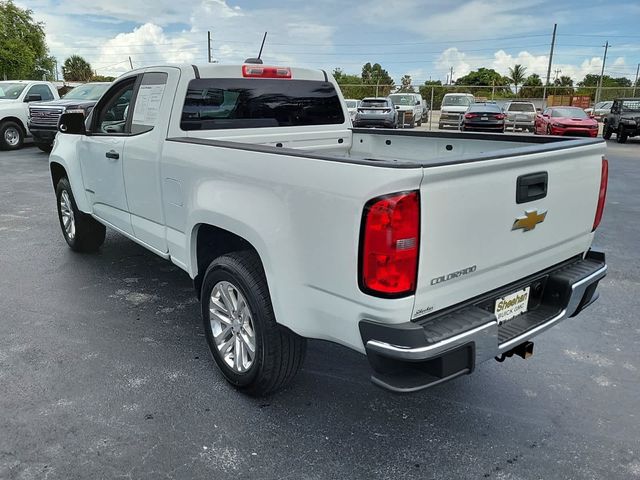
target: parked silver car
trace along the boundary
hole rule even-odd
[[[357,112],[357,109],[360,103],[360,100],[354,99],[345,99],[345,101],[351,120],[353,121]]]
[[[603,101],[595,104],[594,108],[586,108],[585,111],[587,113],[594,116],[597,121],[601,121],[607,114],[611,113],[611,109],[613,105],[613,101]]]
[[[398,114],[391,100],[387,97],[369,97],[362,100],[359,106],[353,123],[354,127],[376,127],[397,128],[398,124]]]
[[[512,101],[506,106],[505,111],[507,116],[506,127],[515,130],[518,128],[533,132],[535,128],[536,108],[534,104],[530,102],[518,101]]]

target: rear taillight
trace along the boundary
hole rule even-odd
[[[506,115],[504,114],[498,114],[494,117],[497,119],[501,120],[506,118]]]
[[[242,65],[242,71],[243,77],[258,78],[279,78],[288,79],[292,78],[291,69],[288,67],[279,67],[256,65]]]
[[[601,178],[598,200],[596,212],[592,231],[595,231],[598,227],[602,219],[604,209],[606,201],[607,188],[608,182],[608,160],[603,157],[602,161]]]
[[[379,197],[369,201],[365,207],[362,221],[359,282],[361,288],[365,293],[385,297],[398,297],[414,294],[416,287],[420,226],[420,200],[418,190]]]
[[[468,113],[464,115],[464,118],[469,118],[467,119],[473,118],[478,116],[477,114],[469,113]]]

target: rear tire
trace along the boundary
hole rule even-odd
[[[623,144],[627,142],[628,136],[628,135],[625,131],[624,127],[621,125],[619,125],[616,137],[617,143]]]
[[[205,333],[212,356],[227,381],[241,392],[254,396],[263,396],[271,394],[289,383],[301,368],[306,354],[306,340],[276,322],[265,275],[258,255],[250,250],[227,254],[214,260],[205,273],[201,293],[201,309]]]
[[[16,150],[22,148],[24,141],[25,133],[20,125],[12,121],[5,121],[0,124],[0,150]]]
[[[77,252],[96,252],[104,242],[106,234],[106,228],[91,216],[80,211],[77,207],[68,179],[64,176],[58,183],[56,189],[56,193],[58,216],[61,229],[65,240],[71,249]]]

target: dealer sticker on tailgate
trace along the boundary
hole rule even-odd
[[[497,299],[495,305],[495,314],[499,325],[527,311],[530,291],[530,287],[526,287],[526,288],[505,296]]]

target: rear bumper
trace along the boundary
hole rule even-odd
[[[395,119],[391,117],[378,118],[358,117],[353,122],[354,127],[382,126],[385,127],[395,127],[396,123]]]
[[[398,392],[417,391],[472,372],[477,364],[495,357],[524,343],[566,318],[575,316],[597,299],[596,289],[599,281],[606,275],[607,268],[604,253],[590,250],[584,258],[573,259],[440,313],[410,322],[390,325],[364,320],[360,322],[360,331],[369,361],[374,371],[371,381],[384,388]],[[533,293],[529,303],[529,311],[499,326],[493,311],[493,304],[496,298],[518,290],[527,286],[540,290],[536,299]]]

